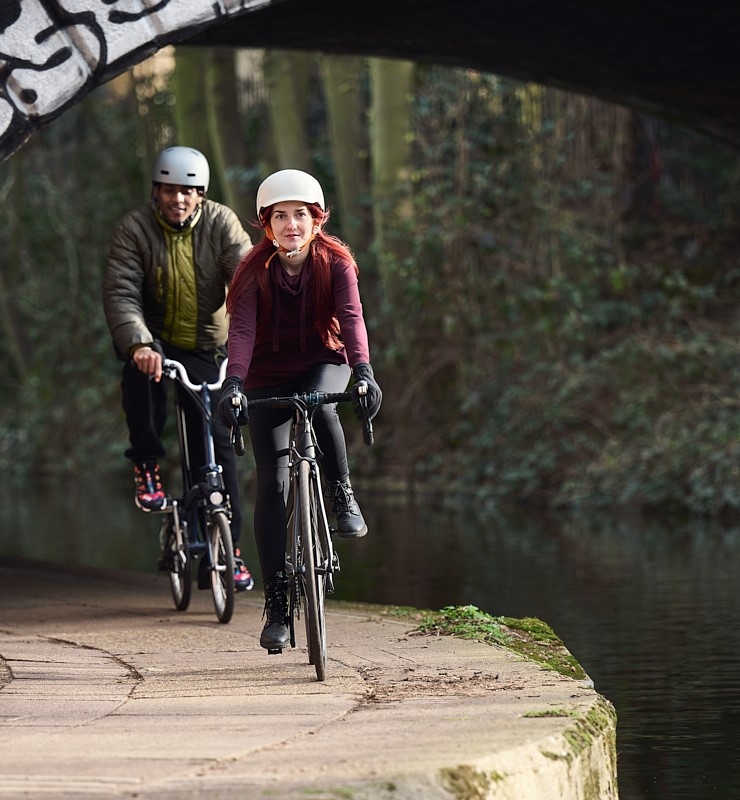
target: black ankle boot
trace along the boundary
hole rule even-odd
[[[359,506],[354,498],[353,491],[348,477],[343,481],[334,481],[329,483],[329,497],[333,503],[332,509],[336,519],[338,536],[345,538],[358,538],[366,535],[368,529]]]
[[[276,573],[273,579],[266,581],[264,586],[265,600],[265,606],[263,615],[267,618],[260,639],[260,646],[271,652],[278,652],[289,645],[290,640],[287,591],[287,581],[282,573]]]

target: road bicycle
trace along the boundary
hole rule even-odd
[[[366,404],[367,384],[361,380],[350,392],[337,393],[309,392],[288,396],[249,400],[246,408],[291,408],[293,417],[289,450],[289,480],[287,542],[285,573],[290,589],[288,609],[291,647],[296,647],[296,620],[304,616],[309,664],[314,665],[318,681],[325,681],[327,654],[325,612],[325,596],[334,592],[336,575],[340,570],[339,556],[333,545],[332,536],[336,531],[329,525],[322,490],[320,466],[321,455],[312,421],[315,410],[322,404],[357,402],[361,411],[364,444],[372,445],[374,440],[373,428]],[[231,437],[237,455],[244,455],[245,447],[241,428],[232,428]],[[269,654],[281,653],[282,649],[268,649]]]
[[[185,366],[176,360],[163,359],[163,377],[177,382],[196,403],[202,414],[202,434],[206,463],[200,467],[200,481],[193,482],[188,443],[188,428],[184,409],[178,392],[175,402],[183,491],[181,498],[167,498],[160,534],[162,553],[159,569],[168,573],[172,597],[176,610],[187,610],[191,599],[192,581],[191,565],[198,559],[198,589],[211,589],[216,617],[220,623],[228,623],[233,616],[235,594],[234,571],[234,553],[231,530],[231,512],[221,467],[216,461],[214,443],[211,392],[220,389],[226,372],[226,359],[221,365],[217,382],[196,384],[191,382]]]

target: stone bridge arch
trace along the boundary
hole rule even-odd
[[[86,0],[0,0],[0,161],[9,158],[37,128],[49,123],[95,88],[167,45],[188,42],[218,46],[294,48],[403,58],[473,68],[593,95],[686,125],[734,146],[740,146],[740,6],[709,0],[701,5],[664,3],[659,0],[628,3],[611,0],[467,0],[369,0],[365,3],[340,0]]]

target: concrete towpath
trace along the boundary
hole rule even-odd
[[[609,705],[590,685],[542,668],[505,649],[472,641],[415,634],[413,623],[384,616],[376,608],[327,603],[329,654],[327,681],[319,683],[302,647],[269,657],[259,646],[263,598],[255,592],[238,595],[235,615],[228,626],[217,623],[208,593],[195,590],[189,610],[174,611],[166,578],[157,575],[84,573],[5,563],[0,566],[0,798],[137,798],[317,800],[411,800],[509,798],[520,800],[591,800],[616,798],[615,731]]]

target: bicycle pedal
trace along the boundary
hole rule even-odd
[[[172,495],[166,494],[163,504],[160,508],[156,509],[142,509],[142,510],[156,514],[171,514],[173,510],[173,505],[174,501]]]

